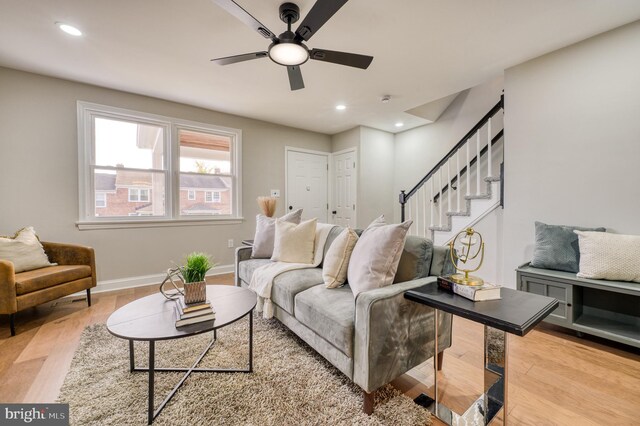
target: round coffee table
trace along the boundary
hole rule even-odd
[[[175,309],[175,301],[167,299],[159,293],[136,300],[115,311],[107,320],[107,329],[115,336],[129,341],[130,372],[148,372],[149,377],[148,406],[148,424],[152,423],[192,372],[236,372],[251,373],[253,368],[253,318],[252,313],[257,301],[255,292],[240,287],[221,285],[208,285],[207,296],[215,312],[215,319],[209,321],[178,328],[175,327],[176,316]],[[248,342],[249,352],[248,367],[244,369],[224,369],[196,368],[216,341],[217,335],[216,330],[235,322],[245,316],[249,316],[249,331]],[[190,368],[155,368],[155,341],[184,338],[211,331],[213,331],[213,339]],[[154,372],[186,372],[183,377],[156,410],[154,398]],[[149,341],[149,368],[139,368],[135,366],[134,351],[134,341]]]

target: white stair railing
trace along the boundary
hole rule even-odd
[[[433,238],[435,231],[453,232],[452,228],[452,217],[457,216],[462,217],[471,215],[469,205],[476,205],[471,200],[480,199],[490,199],[492,195],[491,183],[498,180],[499,176],[493,176],[493,172],[496,168],[493,162],[501,163],[503,151],[503,98],[500,102],[475,126],[467,134],[408,194],[402,191],[400,196],[401,210],[401,220],[412,219],[414,223],[409,234]],[[471,192],[472,178],[474,179],[475,192]],[[494,159],[496,151],[499,155]],[[460,219],[455,219],[459,225]],[[499,129],[494,135],[493,131]]]

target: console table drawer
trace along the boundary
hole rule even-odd
[[[531,293],[554,298],[559,301],[559,305],[546,319],[553,323],[560,325],[568,325],[572,323],[572,312],[573,286],[557,281],[546,279],[542,279],[529,275],[521,274],[519,282],[519,290]]]

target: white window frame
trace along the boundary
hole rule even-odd
[[[132,188],[128,188],[128,202],[151,202],[151,193],[149,188],[131,187]],[[146,200],[142,200],[142,194],[144,190],[146,193]],[[132,191],[137,191],[137,195],[136,198],[132,197]]]
[[[212,191],[212,202],[215,203],[220,203],[221,201],[221,192],[219,191]]]
[[[205,195],[204,199],[205,203],[213,203],[213,191],[205,191]]]
[[[193,201],[196,200],[196,191],[194,190],[187,190],[187,198],[189,201]]]
[[[79,219],[76,223],[79,229],[98,229],[199,225],[242,223],[242,186],[241,175],[242,130],[202,123],[81,101],[77,101],[78,124],[79,194]],[[133,170],[147,172],[161,172],[165,174],[165,216],[96,217],[95,212],[94,151],[93,124],[96,117],[153,125],[162,127],[164,138],[164,170],[148,169]],[[217,134],[229,137],[231,142],[231,172],[222,176],[231,178],[232,184],[232,215],[180,215],[179,207],[180,193],[179,181],[180,171],[180,151],[178,135],[179,130],[187,130]],[[110,169],[101,165],[98,169]]]

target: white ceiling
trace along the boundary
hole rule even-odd
[[[456,0],[351,0],[306,44],[313,47],[372,55],[375,59],[367,71],[316,61],[301,65],[306,89],[293,92],[289,90],[286,70],[266,58],[222,67],[211,63],[211,58],[265,50],[269,42],[209,0],[0,0],[0,65],[156,97],[296,127],[333,134],[361,124],[396,133],[428,122],[404,111],[460,91],[500,74],[506,68],[640,18],[640,0]],[[277,35],[286,28],[278,17],[278,7],[283,0],[235,0]],[[85,32],[83,37],[75,38],[62,33],[54,24],[57,20],[73,24]],[[298,0],[303,18],[315,0]],[[335,111],[334,106],[340,103],[348,105],[345,111]],[[393,97],[384,105],[379,98],[387,93]],[[400,130],[393,125],[398,120],[406,124]]]

